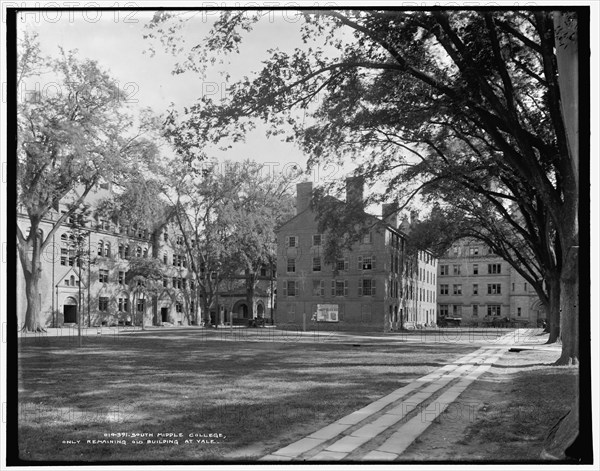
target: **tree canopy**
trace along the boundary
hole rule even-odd
[[[577,152],[569,146],[561,97],[557,57],[565,43],[577,41],[577,13],[536,10],[447,10],[392,11],[382,10],[331,10],[303,11],[303,39],[308,43],[289,53],[272,48],[270,57],[254,75],[231,84],[223,97],[204,96],[180,114],[172,112],[169,123],[181,135],[197,137],[197,142],[221,142],[225,139],[242,139],[258,118],[270,125],[271,133],[280,133],[286,124],[290,130],[287,138],[297,142],[309,157],[309,165],[351,158],[359,163],[358,172],[370,182],[385,182],[385,188],[377,197],[406,203],[411,197],[446,180],[485,197],[499,216],[509,220],[508,206],[516,204],[529,233],[544,245],[546,236],[538,219],[543,212],[556,235],[554,250],[562,260],[561,300],[565,323],[562,362],[577,360],[575,285],[564,271],[578,246],[578,207]],[[196,43],[175,72],[200,71],[226,56],[234,58],[244,35],[249,34],[262,15],[230,10],[221,13],[205,41]],[[149,24],[150,36],[165,38],[166,26],[182,26],[181,18],[162,11]],[[176,28],[167,35],[166,47],[181,46]],[[569,27],[558,36],[554,26],[556,17]]]
[[[134,172],[143,171],[156,155],[156,148],[153,142],[143,137],[153,124],[144,118],[137,126],[121,100],[124,95],[116,83],[96,61],[78,58],[76,51],[61,51],[57,58],[42,56],[36,36],[26,32],[19,44],[17,70],[19,88],[17,126],[18,133],[17,152],[17,201],[29,219],[30,231],[26,236],[17,225],[17,245],[25,279],[28,304],[25,323],[25,330],[40,330],[40,310],[37,284],[41,275],[40,255],[52,240],[54,234],[82,204],[91,190],[104,179],[118,181],[131,177]],[[40,223],[53,210],[58,211],[59,205],[70,193],[74,198],[67,211],[53,221],[51,231],[41,233]],[[43,88],[33,86],[37,80],[46,84]]]

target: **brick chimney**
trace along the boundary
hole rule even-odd
[[[312,195],[312,182],[303,182],[297,184],[296,209],[296,214],[299,214],[309,208],[311,203]]]
[[[364,210],[363,186],[364,188],[364,177],[360,176],[355,177],[350,177],[346,178],[346,202],[352,209],[357,210]]]
[[[382,218],[385,222],[391,226],[396,229],[398,228],[398,203],[391,203],[387,204],[382,204]]]

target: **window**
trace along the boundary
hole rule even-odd
[[[526,283],[524,283],[524,291],[527,292],[528,288],[528,284]]]
[[[440,313],[440,317],[444,317],[448,316],[449,310],[449,306],[444,304],[440,304],[439,307]]]
[[[70,286],[70,281],[67,277],[64,281],[64,283],[66,286]]]
[[[287,246],[290,247],[297,247],[298,243],[298,240],[296,236],[288,236],[288,242]]]
[[[517,316],[520,317],[521,317],[522,312],[522,308],[520,307],[518,307],[517,310]]]
[[[474,256],[479,254],[479,247],[471,247],[470,246],[469,251],[470,256]]]
[[[453,249],[453,253],[456,257],[459,253],[459,248],[458,246],[454,246]]]
[[[168,233],[166,232],[163,233],[163,238],[166,243],[168,240]]]
[[[287,261],[287,272],[290,273],[294,273],[296,270],[296,259],[294,258],[288,258]]]
[[[148,248],[146,248],[148,247],[144,248],[143,253],[143,258],[148,258]]]
[[[478,317],[478,305],[473,305],[472,308],[472,317]]]
[[[107,231],[110,230],[110,224],[108,220],[104,219],[100,219],[99,222],[99,229]]]
[[[440,295],[448,295],[449,293],[449,285],[447,284],[440,284]]]
[[[61,248],[61,259],[60,264],[64,266],[68,265],[69,263],[72,267],[72,260],[69,259],[69,253],[68,249],[64,248]]]
[[[501,294],[501,284],[497,283],[487,284],[487,294],[492,295]]]
[[[265,277],[267,276],[267,271],[266,267],[261,267],[260,270],[260,276]]]
[[[460,275],[461,271],[461,266],[457,264],[453,265],[453,274],[456,275]]]
[[[473,284],[473,295],[478,295],[478,284]]]
[[[372,242],[372,233],[370,232],[366,234],[362,237],[362,243],[365,244],[371,244]]]
[[[100,269],[99,272],[99,282],[103,283],[107,283],[108,281],[108,277],[109,273],[108,270],[104,269]]]
[[[118,274],[118,282],[120,285],[124,285],[125,279],[125,272],[123,271],[119,271]]]
[[[376,293],[375,280],[369,279],[361,279],[359,281],[358,296],[374,296]]]
[[[474,264],[473,267],[473,275],[478,275],[478,264]]]
[[[108,306],[109,298],[107,297],[100,297],[99,299],[98,310],[102,312],[107,312],[108,310]]]
[[[453,305],[452,307],[452,311],[453,317],[462,317],[462,305]]]
[[[137,304],[137,312],[144,312],[145,308],[145,300],[143,299],[138,299]]]
[[[176,304],[176,312],[181,313],[183,312],[183,304],[181,302],[177,301]]]
[[[341,258],[336,260],[336,267],[337,271],[347,271],[348,269],[348,262],[347,258]]]
[[[348,281],[346,280],[332,280],[331,289],[331,295],[334,296],[347,296],[348,292]]]
[[[324,280],[313,280],[313,296],[324,296],[325,292],[325,284]]]
[[[74,222],[72,215],[71,217],[70,215],[67,219],[68,224],[73,224]],[[61,216],[66,214],[68,212],[63,210],[61,212]]]
[[[456,295],[462,295],[462,284],[454,284],[453,287],[453,294]]]
[[[501,305],[494,304],[490,304],[487,308],[488,312],[488,316],[500,316],[501,314]]]
[[[283,281],[283,295],[285,296],[292,297],[296,296],[297,292],[297,290],[296,281],[293,280]]]
[[[488,274],[500,274],[501,272],[501,264],[499,263],[495,264],[488,264]]]
[[[141,258],[142,256],[142,250],[141,246],[137,246],[136,249],[136,256],[137,258]]]
[[[177,236],[176,239],[176,245],[181,246],[185,245],[184,244],[184,238],[181,236]],[[179,310],[178,312],[180,312]]]
[[[512,290],[514,293],[515,289],[515,283],[512,283]]]
[[[448,275],[449,273],[449,266],[447,265],[440,265],[440,275]]]
[[[190,288],[191,290],[195,290],[195,282],[194,280],[190,280]]]
[[[118,255],[121,259],[125,258],[124,245],[120,243],[118,246]]]
[[[359,256],[358,259],[358,269],[361,270],[370,270],[375,269],[375,265],[376,257],[374,256]]]
[[[104,254],[104,245],[102,240],[99,240],[98,243],[98,248],[97,252],[98,256],[103,256]]]
[[[128,312],[128,299],[126,298],[118,298],[118,311],[121,312]]]
[[[173,288],[181,289],[182,287],[182,278],[177,277],[173,277],[172,280],[172,284]]]
[[[320,272],[321,270],[321,258],[319,257],[314,257],[313,260],[312,266],[312,270],[315,272]]]
[[[125,259],[129,259],[130,255],[130,249],[129,245],[125,245],[124,250],[124,257]]]
[[[163,263],[167,264],[168,262],[168,254],[165,252],[163,255]]]
[[[167,277],[163,277],[162,283],[164,288],[167,288],[168,286],[168,279]]]
[[[184,256],[179,254],[173,254],[173,266],[184,267],[186,267],[187,264]]]
[[[321,242],[322,240],[321,234],[316,234],[314,235],[313,236],[313,241],[312,245],[315,246],[321,246]]]
[[[110,257],[111,255],[111,246],[110,242],[106,242],[104,246],[104,256],[106,257]]]

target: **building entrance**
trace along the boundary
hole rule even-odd
[[[63,307],[63,323],[77,323],[77,303],[74,298],[68,297],[65,301]]]

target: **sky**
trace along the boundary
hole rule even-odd
[[[116,79],[124,90],[127,103],[132,109],[150,107],[158,114],[164,113],[172,103],[179,108],[193,104],[203,94],[219,95],[225,92],[224,81],[217,72],[223,70],[230,74],[233,81],[261,70],[261,62],[268,57],[267,49],[275,47],[290,52],[296,47],[302,45],[300,34],[300,19],[294,11],[272,11],[261,20],[252,31],[245,36],[238,54],[233,55],[226,64],[211,69],[205,79],[193,72],[176,75],[171,74],[177,58],[164,50],[158,39],[143,39],[149,30],[145,27],[153,15],[153,11],[90,11],[29,12],[19,22],[19,28],[37,32],[44,53],[57,57],[60,47],[66,50],[77,49],[80,58],[94,59]],[[221,161],[227,159],[238,160],[249,158],[265,164],[274,170],[285,171],[295,165],[305,170],[307,158],[297,147],[290,143],[282,142],[282,137],[267,138],[264,134],[265,128],[259,125],[257,130],[248,134],[245,143],[234,144],[233,148],[224,153],[215,149],[212,155]],[[182,33],[187,47],[200,42],[207,34],[218,12],[204,12],[194,15]],[[350,165],[346,168],[329,168],[317,169],[302,179],[313,179],[316,184],[325,177],[339,177],[351,169]],[[151,47],[155,50],[155,55],[150,54]]]

